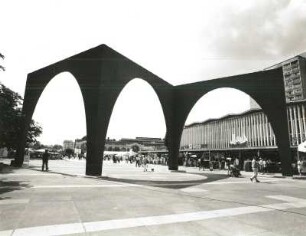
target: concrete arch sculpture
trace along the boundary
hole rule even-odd
[[[155,91],[160,101],[164,115],[167,130],[166,137],[166,145],[169,151],[169,158],[168,165],[170,170],[178,170],[178,156],[180,139],[185,121],[189,112],[197,100],[206,93],[216,88],[223,87],[232,87],[245,92],[254,98],[263,109],[270,120],[276,136],[284,175],[291,175],[291,164],[289,140],[286,118],[286,108],[281,69],[255,73],[177,86],[172,85],[142,67],[105,45],[93,48],[28,74],[23,107],[23,114],[24,120],[15,162],[15,166],[21,166],[23,161],[25,142],[25,135],[40,95],[53,77],[62,72],[67,71],[73,75],[79,84],[84,101],[87,132],[87,150],[86,175],[102,175],[102,158],[108,124],[115,103],[121,91],[129,81],[135,78],[141,78],[150,84]]]
[[[215,89],[226,87],[237,89],[251,96],[261,107],[269,120],[274,131],[279,152],[282,164],[282,173],[285,175],[292,175],[291,162],[291,155],[288,131],[287,115],[286,110],[285,95],[281,69],[275,69],[277,70],[262,71],[254,73],[235,76],[181,85],[175,87],[174,98],[174,117],[177,117],[174,121],[174,132],[176,137],[181,137],[183,128],[188,115],[195,103],[205,94]],[[176,149],[173,150],[177,150],[180,140],[175,140]]]

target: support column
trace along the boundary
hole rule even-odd
[[[299,138],[300,142],[298,144],[302,143],[303,141],[303,128],[301,114],[300,109],[300,105],[297,105],[297,113],[298,117],[299,133]]]
[[[293,107],[289,106],[289,118],[291,130],[291,133],[289,133],[290,137],[290,145],[293,145],[294,129],[295,129],[294,124],[292,112],[292,108]]]
[[[305,109],[304,104],[301,104],[302,112],[302,118],[303,132],[304,130],[303,135],[304,139],[302,140],[305,141],[306,139],[306,121],[305,117],[306,119],[305,114]]]
[[[297,145],[299,143],[298,130],[297,113],[296,111],[296,107],[294,104],[293,108],[294,122],[295,130],[294,128],[295,133],[294,135],[296,142],[295,140],[295,145]]]

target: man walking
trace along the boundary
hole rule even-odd
[[[257,182],[261,182],[257,179],[258,173],[259,165],[258,161],[256,157],[253,157],[252,164],[253,173],[254,173],[252,177],[250,179],[253,183],[253,179],[257,180],[255,181]]]
[[[42,171],[44,171],[44,167],[46,167],[46,171],[48,171],[48,164],[49,154],[47,149],[46,148],[44,155],[43,153],[42,162]]]

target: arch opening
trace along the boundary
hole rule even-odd
[[[106,140],[104,150],[104,159],[110,159],[110,155],[116,154],[122,159],[128,159],[132,162],[136,160],[136,155],[148,156],[150,162],[154,162],[161,157],[166,158],[167,148],[164,143],[164,140],[166,132],[166,126],[165,119],[161,104],[156,92],[150,84],[141,78],[134,78],[125,85],[118,96],[113,109],[107,131]]]
[[[235,158],[239,159],[240,168],[251,172],[250,161],[255,155],[272,163],[269,171],[279,172],[281,167],[279,163],[280,159],[273,129],[267,117],[261,107],[247,94],[237,89],[231,88],[219,88],[211,91],[201,97],[195,104],[189,113],[185,123],[180,142],[181,164],[190,165],[198,165],[197,161],[200,158],[207,160],[206,167],[209,168],[209,160],[215,168],[226,168],[226,159],[230,157],[232,162]]]
[[[43,133],[38,139],[39,143],[35,145],[35,149],[43,149],[47,148],[53,152],[54,158],[56,158],[67,155],[71,157],[82,153],[82,154],[86,155],[86,145],[81,148],[76,148],[76,140],[81,139],[86,135],[86,121],[83,97],[78,83],[74,76],[69,72],[62,72],[51,79],[42,92],[36,105],[33,115],[33,119],[41,125],[43,129]]]

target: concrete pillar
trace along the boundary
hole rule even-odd
[[[303,142],[303,130],[302,119],[300,109],[301,111],[300,107],[301,108],[300,106],[302,105],[298,104],[297,107],[298,124],[299,136],[299,141],[298,145],[299,144]]]
[[[294,104],[293,108],[294,124],[295,129],[294,130],[294,137],[296,141],[295,143],[295,147],[299,142],[298,129],[298,125],[297,118],[298,120],[297,115],[296,107]]]
[[[303,135],[304,139],[302,140],[305,141],[306,139],[306,121],[305,112],[305,108],[304,104],[301,104],[302,114],[302,118],[303,132],[304,130]]]

